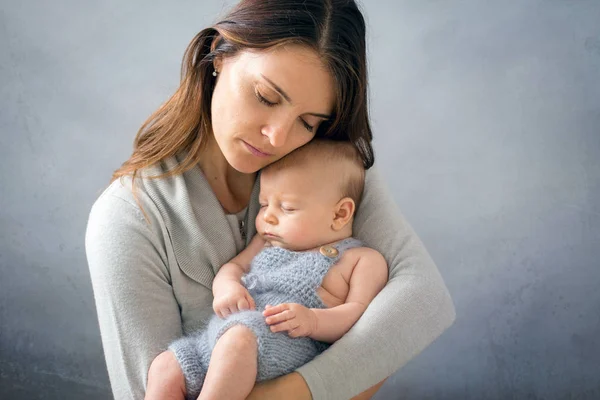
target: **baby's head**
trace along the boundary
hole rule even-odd
[[[363,192],[365,172],[362,160],[354,146],[350,143],[319,139],[315,139],[264,169],[261,174],[260,209],[256,219],[257,232],[272,245],[298,251],[307,250],[352,236],[352,225],[354,214]]]

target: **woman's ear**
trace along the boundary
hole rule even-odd
[[[342,229],[351,221],[355,211],[355,204],[353,200],[349,197],[345,197],[338,202],[335,207],[334,212],[335,214],[332,223],[331,227],[334,231],[338,231]]]

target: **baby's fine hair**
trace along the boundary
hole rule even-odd
[[[326,139],[315,138],[305,145],[297,149],[265,168],[265,170],[273,171],[277,171],[288,167],[311,163],[318,163],[323,174],[321,178],[333,183],[338,183],[341,194],[340,199],[344,197],[348,197],[352,199],[358,209],[364,188],[365,174],[365,170],[363,161],[355,146],[349,142]]]

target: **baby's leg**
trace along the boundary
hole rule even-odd
[[[228,329],[218,340],[213,350],[208,370],[201,393],[197,400],[208,400],[219,399],[234,400],[238,399],[244,400],[253,388],[256,381],[257,371],[257,340],[255,335],[248,327],[241,325],[237,325]]]
[[[184,400],[185,396],[185,381],[183,373],[175,356],[171,351],[165,351],[154,359],[148,372],[148,379],[145,400],[159,399],[166,400]]]

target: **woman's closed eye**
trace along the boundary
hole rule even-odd
[[[255,89],[255,94],[257,98],[260,102],[268,107],[273,107],[280,103],[276,102],[272,102],[262,95],[258,89]],[[314,126],[311,125],[301,118],[299,118],[299,119],[303,125],[306,130],[312,133],[314,130]]]
[[[314,130],[314,126],[309,125],[307,122],[300,118],[301,121],[304,126],[308,131],[312,133]]]
[[[258,100],[262,103],[269,107],[273,107],[279,103],[277,102],[272,102],[270,101],[261,94],[258,90],[259,89],[255,89],[255,94]]]

